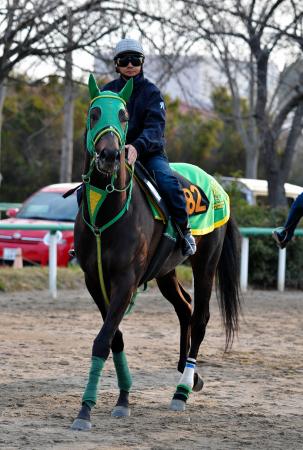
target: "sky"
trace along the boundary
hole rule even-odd
[[[59,70],[55,65],[48,62],[46,63],[35,57],[29,57],[20,63],[18,69],[22,73],[26,73],[29,78],[34,79],[40,79],[46,77],[50,75],[58,74],[62,75],[62,71]],[[73,74],[76,80],[83,79],[85,80],[89,72],[93,71],[94,58],[86,52],[82,51],[73,51],[73,61],[74,63]],[[79,63],[77,64],[77,61],[81,61],[81,68]]]

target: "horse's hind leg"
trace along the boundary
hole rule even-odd
[[[162,277],[157,279],[158,286],[163,296],[173,305],[179,320],[180,326],[180,353],[178,367],[179,372],[183,372],[185,365],[189,348],[190,340],[190,331],[191,309],[191,297],[177,280],[175,269],[173,271]]]
[[[215,231],[204,237],[200,240],[196,254],[191,259],[194,278],[194,308],[191,320],[191,343],[186,364],[185,369],[181,377],[171,403],[171,410],[184,411],[189,394],[193,390],[200,390],[203,386],[203,382],[196,370],[196,361],[200,345],[204,338],[207,324],[210,316],[209,307],[209,303],[212,291],[213,282],[221,252],[225,231],[224,228]]]

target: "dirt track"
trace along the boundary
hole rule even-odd
[[[99,314],[86,292],[61,291],[56,301],[50,299],[48,293],[0,294],[1,325],[0,330],[0,449],[109,449],[234,449],[302,449],[303,371],[302,364],[303,292],[293,292],[282,295],[275,292],[251,292],[246,296],[245,315],[238,338],[230,355],[223,355],[224,337],[215,299],[212,300],[212,314],[205,340],[200,352],[199,365],[205,384],[204,391],[191,395],[186,413],[173,413],[167,409],[179,377],[176,368],[179,335],[176,317],[170,305],[154,290],[140,296],[134,313],[123,321],[126,350],[134,381],[131,399],[132,417],[124,419],[114,419],[109,416],[117,395],[115,376],[112,360],[108,361],[104,371],[99,401],[93,412],[93,428],[90,433],[72,432],[69,427],[78,410],[89,367],[92,342],[100,324]]]

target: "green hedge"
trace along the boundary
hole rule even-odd
[[[255,236],[250,238],[249,255],[249,285],[255,288],[276,288],[277,282],[278,254],[277,246],[271,236]],[[283,225],[288,213],[288,208],[278,208],[274,209],[267,206],[252,206],[247,204],[235,187],[232,187],[229,193],[231,200],[232,210],[232,214],[236,219],[238,226],[243,227],[268,227],[273,228]],[[287,245],[286,285],[288,288],[299,289],[303,289],[303,237],[296,237]]]

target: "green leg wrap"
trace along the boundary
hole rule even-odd
[[[89,407],[95,406],[97,399],[97,395],[99,387],[99,382],[103,367],[104,367],[105,361],[103,358],[92,356],[91,369],[90,367],[89,377],[85,391],[82,398],[82,403],[86,403]]]
[[[123,390],[129,392],[131,388],[132,384],[132,379],[128,366],[127,360],[124,351],[117,353],[113,353],[113,358],[116,371],[118,380],[118,385],[120,390]]]

